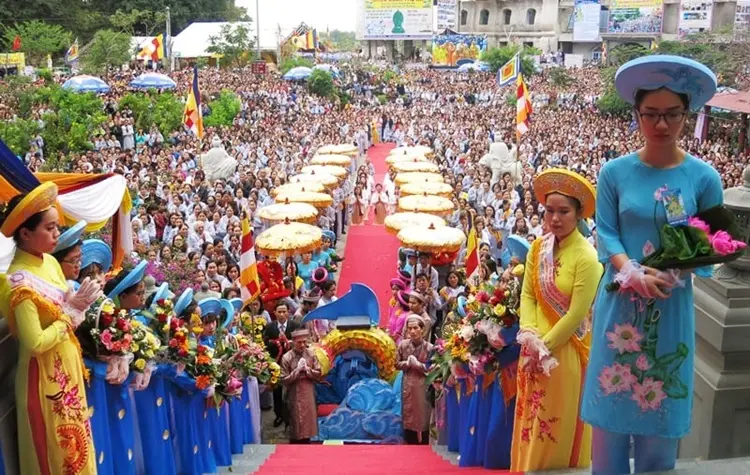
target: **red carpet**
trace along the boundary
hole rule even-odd
[[[362,283],[370,287],[376,293],[380,305],[381,313],[388,312],[388,303],[391,297],[389,283],[390,279],[396,277],[399,242],[396,237],[388,233],[384,226],[378,226],[372,225],[373,215],[363,226],[350,226],[347,235],[345,255],[337,290],[339,297],[349,291],[351,283]],[[394,146],[390,144],[380,144],[370,149],[368,155],[375,168],[375,183],[381,183],[388,168],[385,159],[390,151]]]
[[[378,475],[397,474],[420,475],[457,475],[482,472],[507,475],[507,471],[490,471],[479,468],[460,468],[443,459],[428,446],[360,445],[328,446],[314,445],[310,446],[278,445],[275,452],[268,459],[255,473],[262,475]]]

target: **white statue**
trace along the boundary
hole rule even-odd
[[[227,180],[233,176],[237,167],[237,161],[227,153],[219,137],[214,135],[211,144],[211,150],[201,156],[201,167],[205,173],[206,179],[210,182],[219,179]]]
[[[502,142],[495,142],[490,145],[489,153],[483,156],[479,161],[480,165],[490,168],[492,172],[491,185],[493,185],[501,180],[502,176],[506,173],[510,173],[512,181],[516,184],[521,183],[523,171],[522,165],[517,158],[517,150],[515,146],[509,151],[507,145]]]

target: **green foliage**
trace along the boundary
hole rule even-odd
[[[308,79],[307,85],[311,93],[321,97],[331,97],[335,91],[332,75],[327,71],[320,69],[314,69],[311,75]]]
[[[570,85],[574,83],[574,79],[568,72],[566,68],[562,67],[552,68],[549,74],[549,78],[553,85],[554,85],[561,89],[565,89]]]
[[[514,57],[520,50],[521,58],[521,72],[526,77],[530,77],[536,73],[536,65],[534,60],[531,56],[539,55],[539,49],[529,47],[521,48],[517,45],[508,45],[510,46],[494,47],[489,48],[482,53],[481,60],[489,65],[491,71],[495,73],[504,65]]]
[[[625,117],[630,114],[632,110],[632,106],[622,99],[620,97],[615,89],[614,78],[617,68],[611,67],[600,70],[600,72],[605,88],[604,93],[599,99],[597,103],[599,110],[604,113],[619,116]]]
[[[133,112],[136,127],[146,130],[150,129],[151,125],[156,125],[162,134],[166,136],[176,130],[181,126],[184,106],[176,96],[170,92],[157,93],[151,90],[146,93],[131,93],[127,94],[120,100],[119,105],[120,110],[127,108]]]
[[[383,105],[387,103],[388,101],[388,99],[386,95],[384,94],[378,94],[376,97],[381,105]]]
[[[120,31],[126,32],[132,36],[151,36],[157,34],[165,29],[166,15],[166,11],[162,11],[141,10],[134,8],[128,11],[118,9],[113,15],[109,16],[109,21],[114,28]]]
[[[608,53],[608,63],[612,66],[618,67],[623,64],[633,59],[650,54],[650,51],[643,45],[632,43],[622,44],[615,47]]]
[[[20,36],[22,44],[22,51],[26,54],[27,62],[33,65],[39,65],[46,64],[46,58],[48,54],[54,55],[67,49],[70,45],[72,41],[72,36],[70,32],[57,25],[50,24],[37,20],[31,20],[8,27],[4,29],[3,34],[5,41],[8,45],[12,44],[15,37]]]
[[[201,57],[196,59],[196,66],[200,69],[204,69],[209,66],[209,59],[204,57]]]
[[[347,51],[352,52],[358,50],[360,46],[359,42],[357,41],[355,32],[332,30],[328,32],[319,33],[321,40],[328,43],[337,51]]]
[[[228,89],[223,89],[218,98],[210,102],[208,105],[211,111],[210,115],[204,117],[204,126],[208,127],[223,126],[231,126],[234,120],[239,114],[241,110],[241,102],[238,96]]]
[[[744,41],[734,41],[732,37],[727,38],[720,32],[715,33],[699,33],[689,36],[681,41],[662,41],[652,53],[677,55],[693,59],[703,64],[716,73],[721,84],[734,85],[737,74],[744,72],[750,53],[750,42]]]
[[[283,59],[281,63],[280,70],[282,75],[287,73],[290,70],[296,67],[301,66],[311,68],[315,65],[310,59],[303,57],[292,56]]]
[[[209,37],[210,46],[205,51],[222,56],[221,61],[222,64],[240,68],[245,66],[250,62],[255,42],[252,38],[250,30],[247,25],[238,24],[233,26],[228,24],[221,27],[219,35]]]
[[[33,120],[18,119],[13,121],[0,121],[0,137],[13,152],[18,155],[23,155],[29,150],[29,143],[36,135],[39,129],[39,125],[37,121]]]
[[[96,74],[105,74],[110,67],[118,67],[128,62],[131,57],[130,36],[123,32],[118,32],[109,29],[97,31],[88,47],[81,55],[81,60],[84,71]]]

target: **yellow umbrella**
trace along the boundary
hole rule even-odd
[[[287,220],[314,224],[318,215],[317,209],[312,205],[308,203],[292,202],[285,200],[284,202],[269,205],[264,207],[259,210],[259,217],[270,222],[283,222]]]
[[[414,146],[403,146],[395,148],[390,152],[390,155],[409,154],[418,154],[423,155],[429,157],[434,154],[433,149],[427,146],[418,145]]]
[[[444,178],[439,174],[435,173],[413,172],[409,172],[407,173],[398,173],[395,178],[395,183],[400,186],[406,183],[438,182],[440,183],[444,182]]]
[[[406,162],[430,162],[424,155],[389,155],[386,159],[386,163],[391,166],[397,163]]]
[[[321,147],[317,150],[317,154],[337,154],[346,155],[351,157],[355,157],[358,153],[358,148],[351,144],[329,144]]]
[[[351,163],[351,157],[346,155],[326,154],[315,155],[310,161],[310,164],[315,165],[335,165],[339,166],[348,167]]]
[[[307,165],[309,166],[304,166],[301,170],[303,174],[309,174],[313,173],[318,174],[327,174],[332,175],[340,179],[345,178],[348,174],[348,170],[342,166],[330,165]]]
[[[391,167],[397,172],[407,172],[405,173],[414,172],[418,172],[439,173],[440,170],[438,166],[430,162],[411,162],[408,161],[404,162],[400,162],[394,163]]]
[[[444,218],[425,213],[403,212],[399,212],[387,216],[384,223],[387,230],[393,234],[396,234],[403,229],[416,226],[428,227],[432,225],[436,227],[442,227],[446,225]]]
[[[463,244],[466,240],[465,234],[460,229],[449,227],[437,227],[431,224],[429,227],[417,226],[406,228],[400,231],[397,236],[402,245],[417,251],[430,252],[434,253],[453,252],[457,251]]]
[[[401,196],[416,195],[425,195],[423,194],[431,195],[444,196],[449,198],[453,196],[454,192],[453,188],[449,185],[445,183],[433,182],[422,182],[420,183],[406,183],[400,186],[400,190]]]
[[[300,253],[309,252],[320,246],[322,241],[322,230],[316,226],[301,223],[286,221],[283,223],[275,225],[264,231],[259,235],[255,241],[255,246],[261,254],[268,256],[276,256],[296,252]]]
[[[441,196],[427,195],[410,195],[399,199],[398,204],[399,211],[408,211],[429,213],[441,215],[448,214],[454,210],[454,203],[449,199]]]
[[[280,202],[287,202],[308,203],[319,209],[324,209],[333,204],[333,199],[329,194],[317,192],[301,191],[296,192],[285,192],[277,194],[275,199]]]
[[[339,184],[339,180],[336,176],[328,174],[312,172],[308,174],[307,173],[299,174],[289,178],[290,183],[319,183],[330,189],[336,188]]]
[[[321,183],[317,182],[308,182],[306,183],[289,183],[272,188],[270,192],[271,196],[274,197],[280,194],[298,192],[325,192],[326,190],[325,186]]]

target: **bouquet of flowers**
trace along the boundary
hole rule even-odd
[[[641,266],[651,267],[659,270],[688,269],[732,261],[740,257],[747,246],[745,242],[738,240],[740,236],[731,212],[723,206],[717,206],[687,218],[685,225],[676,225],[664,224],[660,230],[661,247],[657,249],[648,243],[644,249],[644,257],[640,262]],[[609,291],[616,291],[620,289],[622,283],[619,278],[605,287]]]
[[[130,318],[126,310],[116,309],[114,301],[102,296],[94,302],[86,312],[84,320],[78,328],[76,332],[82,347],[84,355],[94,358],[113,356],[124,356],[131,353],[131,345],[133,341],[133,337]]]
[[[217,381],[219,371],[217,361],[214,360],[214,352],[213,348],[203,345],[198,344],[195,353],[191,353],[189,361],[186,367],[188,374],[196,380],[196,389],[201,390],[208,389],[215,386]]]
[[[248,312],[243,312],[240,318],[241,329],[244,334],[249,336],[259,345],[263,348],[265,348],[263,337],[263,333],[266,323],[265,319],[262,315],[253,316]]]
[[[133,339],[130,349],[134,357],[131,366],[132,370],[143,373],[150,362],[155,359],[161,345],[160,339],[156,337],[151,329],[137,320],[133,320],[131,324]]]

